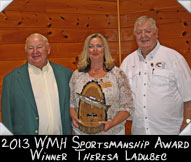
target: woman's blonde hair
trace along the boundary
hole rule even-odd
[[[104,64],[103,66],[106,71],[109,71],[114,67],[115,63],[114,65],[114,60],[111,55],[108,43],[106,39],[105,40],[104,36],[98,33],[90,35],[86,38],[84,45],[83,50],[79,58],[78,66],[78,70],[81,72],[88,72],[90,68],[91,62],[88,51],[90,39],[91,41],[93,38],[97,38],[98,37],[102,40],[104,48]]]

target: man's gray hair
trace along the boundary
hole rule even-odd
[[[32,37],[38,36],[42,38],[45,43],[46,43],[47,47],[49,47],[49,43],[47,38],[43,35],[39,33],[34,33],[30,35],[29,35],[26,40],[25,43],[25,52],[27,50],[28,40]]]
[[[134,24],[134,33],[135,33],[137,25],[143,25],[144,23],[149,21],[151,24],[155,32],[158,30],[157,25],[156,27],[156,22],[152,17],[146,16],[142,16],[138,18],[137,18]]]

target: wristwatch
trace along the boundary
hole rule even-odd
[[[189,124],[191,121],[191,119],[186,119],[186,123]]]

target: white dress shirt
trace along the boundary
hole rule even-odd
[[[30,79],[33,91],[33,92],[37,107],[39,116],[39,134],[42,135],[60,135],[62,131],[61,122],[60,108],[59,101],[58,90],[57,85],[52,67],[51,66],[48,61],[47,66],[44,66],[42,70],[30,64],[28,64],[29,66],[28,67]]]
[[[134,101],[135,105],[135,110],[133,115],[132,134],[179,134],[180,128],[182,124],[183,120],[184,106],[184,102],[191,100],[191,74],[190,69],[187,63],[181,54],[174,50],[163,46],[158,42],[156,47],[144,59],[141,53],[140,48],[125,58],[121,65],[121,69],[125,72],[128,77],[133,94]]]

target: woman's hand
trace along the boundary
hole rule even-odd
[[[128,111],[120,111],[114,118],[112,121],[101,121],[98,123],[103,124],[105,125],[104,130],[105,131],[107,131],[111,128],[118,124],[127,119],[130,115]]]
[[[104,127],[104,131],[107,131],[114,126],[113,121],[100,121],[99,124],[104,124],[105,126]]]
[[[71,115],[73,125],[77,128],[79,128],[79,123],[82,122],[78,119],[77,114],[77,113],[74,108],[70,108],[70,117]]]

